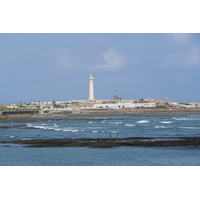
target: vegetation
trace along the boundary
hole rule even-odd
[[[0,110],[6,110],[8,108],[4,107],[0,107]]]
[[[53,107],[56,108],[62,108],[62,106],[57,104],[53,104]]]
[[[158,106],[155,108],[160,109],[166,109],[166,107],[162,105]]]

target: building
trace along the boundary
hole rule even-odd
[[[156,103],[106,103],[104,104],[95,104],[94,103],[93,108],[98,109],[114,109],[129,108],[135,108],[148,107],[148,108],[152,107],[156,107]]]
[[[89,100],[95,100],[94,95],[94,87],[93,83],[94,77],[93,79],[92,74],[90,74],[89,81]]]

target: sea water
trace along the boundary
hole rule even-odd
[[[90,117],[92,120],[83,120],[67,121],[63,120],[57,121],[52,120],[35,122],[28,123],[24,122],[8,122],[1,123],[1,125],[14,127],[9,129],[0,129],[0,142],[7,141],[41,139],[50,139],[54,138],[63,139],[90,138],[109,138],[110,132],[113,138],[117,137],[117,132],[119,138],[134,137],[200,137],[200,115],[158,115],[156,116],[126,116],[104,117]],[[23,147],[23,145],[15,144],[8,144],[0,143],[0,165],[3,166],[200,166],[200,147],[127,147],[103,148],[77,147],[44,147],[40,148],[28,147]]]

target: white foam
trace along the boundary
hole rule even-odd
[[[10,136],[10,138],[14,138],[16,136]]]
[[[168,128],[165,126],[155,126],[155,128]]]
[[[29,123],[27,123],[26,126],[29,127],[33,127],[33,124]]]
[[[45,129],[46,128],[47,130],[47,127],[41,126],[32,126],[32,127],[40,129]]]
[[[169,124],[173,122],[169,121],[161,121],[158,123],[162,123]]]
[[[114,134],[119,133],[118,131],[112,131],[110,132]],[[102,132],[103,132],[103,131],[102,130]]]
[[[71,132],[74,130],[69,128],[65,128],[63,129],[62,130],[62,131]]]
[[[124,126],[136,126],[133,124],[127,124]]]
[[[91,131],[95,133],[95,132],[99,132],[97,131]]]
[[[72,130],[72,132],[78,132],[80,130]]]
[[[52,130],[59,131],[63,129],[61,129],[54,129]]]
[[[185,129],[200,129],[200,127],[180,127],[178,128]]]
[[[200,120],[200,118],[193,118],[179,117],[174,117],[171,119],[178,120]]]
[[[21,139],[24,140],[31,140],[33,139],[26,138]]]
[[[89,123],[94,123],[90,121]]]
[[[151,122],[146,120],[142,120],[137,122],[138,123],[146,123]]]

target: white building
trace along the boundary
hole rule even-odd
[[[93,108],[98,109],[98,108],[101,109],[114,109],[129,108],[145,107],[156,107],[156,103],[109,103],[105,104],[95,104],[94,103]]]

